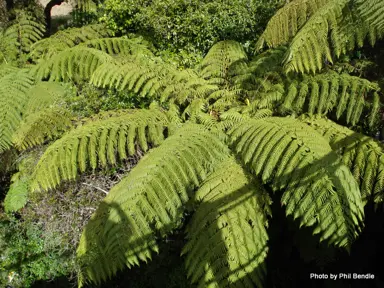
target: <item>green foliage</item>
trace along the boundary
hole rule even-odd
[[[115,31],[124,33],[127,31],[142,34],[150,38],[161,49],[167,49],[179,53],[186,53],[190,52],[205,53],[215,43],[221,40],[229,39],[236,40],[249,45],[256,35],[260,34],[264,25],[275,10],[279,1],[267,1],[263,0],[251,1],[238,0],[234,1],[213,1],[197,0],[189,1],[179,0],[175,1],[165,0],[148,1],[144,0],[126,0],[122,1],[108,0],[102,3],[101,20]]]
[[[107,62],[96,69],[91,78],[91,83],[99,87],[113,87],[119,90],[126,90],[131,91],[142,97],[156,97],[162,101],[166,101],[173,98],[177,103],[182,104],[186,102],[190,102],[195,98],[205,98],[206,95],[217,89],[216,85],[209,84],[209,82],[198,76],[196,72],[192,70],[188,70],[178,71],[175,67],[165,63],[157,58],[151,58],[140,56],[136,57],[131,57],[126,59],[125,63]]]
[[[14,212],[18,211],[26,205],[29,198],[29,190],[30,178],[34,168],[40,155],[38,151],[33,151],[35,152],[30,153],[25,156],[21,157],[17,160],[17,168],[18,172],[14,173],[11,179],[11,184],[4,200],[4,207],[6,212]]]
[[[222,41],[212,46],[212,47],[204,58],[201,64],[201,76],[205,79],[209,79],[210,83],[218,85],[229,85],[230,76],[230,72],[234,70],[232,66],[242,64],[247,61],[247,56],[243,48],[239,43],[235,41],[228,41]]]
[[[0,59],[0,63],[4,62],[7,63],[14,62],[18,61],[21,66],[24,64],[26,54],[30,51],[30,48],[32,44],[38,41],[43,37],[45,30],[44,25],[39,22],[35,17],[28,14],[24,12],[19,12],[9,27],[2,31],[0,29],[0,38],[2,43],[0,45],[0,55],[3,55]]]
[[[75,269],[75,259],[69,255],[63,245],[60,241],[61,237],[57,232],[50,235],[43,235],[43,228],[39,225],[32,223],[24,223],[14,219],[4,220],[0,220],[0,260],[0,285],[4,287],[11,285],[16,288],[31,287],[36,280],[51,280],[62,275],[66,275]]]
[[[0,65],[0,160],[2,185],[10,171],[12,156],[2,157],[15,147],[20,155],[34,156],[33,161],[15,167],[18,171],[2,190],[9,189],[4,204],[6,211],[19,214],[28,229],[30,222],[40,226],[46,242],[47,231],[60,230],[60,240],[75,248],[79,242],[80,231],[85,226],[77,251],[77,258],[81,265],[79,285],[106,280],[125,266],[131,268],[151,259],[153,251],[158,252],[158,243],[187,226],[187,243],[184,249],[186,266],[191,280],[200,287],[264,286],[268,239],[275,235],[266,231],[271,203],[269,192],[275,192],[277,207],[284,206],[286,216],[290,215],[328,244],[349,249],[362,229],[365,203],[382,203],[384,187],[382,145],[373,139],[321,118],[294,118],[303,114],[327,116],[356,130],[375,135],[379,127],[382,109],[379,79],[340,63],[330,66],[339,56],[363,44],[366,37],[375,42],[382,32],[381,1],[369,0],[370,7],[362,1],[297,0],[287,3],[271,20],[259,43],[274,48],[252,57],[248,45],[260,31],[254,24],[263,22],[277,2],[251,1],[190,1],[108,0],[100,4],[101,17],[114,32],[100,24],[67,29],[43,39],[19,17],[0,37],[10,39],[23,30],[27,35],[19,35],[15,45],[2,40],[0,57],[6,62],[18,53],[29,57],[22,70],[9,65]],[[4,271],[25,271],[24,263],[11,263]],[[46,277],[37,265],[32,272],[34,279]],[[164,51],[158,51],[145,39],[152,39]],[[322,72],[317,75],[291,73],[290,70],[304,72]],[[212,47],[198,65],[191,65]],[[141,32],[145,35],[139,37],[125,32]],[[91,220],[85,224],[97,206]],[[68,253],[74,257],[74,248]],[[347,62],[348,55],[341,60]]]
[[[281,108],[283,112],[291,114],[293,112],[299,113],[306,112],[310,114],[315,114],[326,115],[334,110],[337,120],[343,116],[347,124],[355,125],[360,121],[364,108],[370,112],[369,118],[373,119],[377,119],[378,115],[378,109],[371,109],[371,104],[367,100],[373,97],[373,93],[379,89],[376,84],[361,78],[348,75],[349,74],[338,74],[331,71],[314,76],[304,76],[302,81],[298,82],[295,81],[289,85],[287,94]]]
[[[25,107],[25,105],[28,101],[28,96],[27,92],[33,83],[33,79],[23,71],[16,71],[0,78],[0,123],[3,123],[0,127],[0,153],[6,150],[12,146],[12,136],[21,121],[21,114]]]
[[[71,48],[79,44],[87,41],[105,37],[111,36],[111,31],[107,29],[104,25],[97,24],[95,25],[90,25],[84,26],[80,28],[71,28],[59,31],[53,35],[48,38],[43,39],[33,44],[31,48],[30,56],[33,60],[37,61],[40,59],[44,59],[49,58],[58,53],[68,48]]]
[[[294,119],[286,118],[265,118],[260,120],[252,120],[246,121],[234,127],[230,132],[231,140],[243,162],[249,166],[255,174],[261,177],[264,183],[270,183],[274,190],[284,190],[281,201],[286,207],[286,214],[300,219],[301,226],[314,226],[314,234],[321,233],[321,239],[340,247],[349,247],[360,231],[364,213],[359,188],[348,168],[342,164],[339,158],[326,141],[311,128]]]
[[[381,202],[384,198],[384,177],[383,173],[384,169],[384,148],[382,144],[369,137],[359,133],[355,132],[337,124],[325,118],[307,118],[303,117],[303,121],[308,124],[327,139],[333,150],[341,155],[343,163],[349,168],[360,187],[362,200],[366,203],[372,198],[376,202]]]
[[[228,148],[219,140],[207,131],[196,125],[186,125],[170,137],[159,147],[153,150],[141,160],[128,176],[112,189],[103,201],[83,232],[78,249],[78,256],[84,265],[80,285],[87,279],[97,282],[108,279],[125,265],[129,267],[139,264],[139,260],[144,261],[151,259],[151,251],[157,251],[156,235],[163,237],[179,226],[183,218],[184,206],[191,197],[191,193],[222,160],[228,157]]]
[[[235,160],[231,159],[221,164],[217,170],[208,176],[194,196],[199,205],[191,221],[187,230],[189,240],[182,253],[187,253],[186,264],[189,276],[193,282],[198,282],[198,287],[229,287],[240,284],[244,287],[262,287],[262,281],[265,271],[264,261],[267,255],[268,249],[267,245],[268,237],[266,229],[267,223],[266,212],[269,208],[270,201],[261,184],[253,180]]]
[[[41,110],[53,105],[58,104],[60,100],[70,94],[68,86],[55,83],[35,82],[31,76],[23,70],[9,70],[6,66],[5,71],[12,72],[0,78],[0,118],[3,124],[0,128],[0,153],[12,147],[12,141],[15,141],[18,148],[24,149],[33,145],[42,143],[48,138],[52,138],[55,133],[57,134],[65,126],[62,121],[61,127],[57,127],[55,122],[49,124],[49,118],[43,119],[46,123],[46,130],[36,131],[36,122],[39,125],[43,123],[39,119],[43,113],[48,116],[49,112]],[[57,115],[56,119],[63,119],[64,115]],[[52,127],[53,131],[49,131]]]
[[[28,200],[28,181],[24,179],[18,179],[20,175],[16,174],[15,174],[12,179],[13,182],[10,187],[4,200],[4,205],[6,213],[7,212],[14,212],[19,210],[25,206]]]
[[[98,112],[115,110],[139,108],[148,108],[151,99],[143,97],[137,97],[136,94],[128,91],[119,91],[115,89],[105,89],[96,87],[88,83],[81,83],[77,85],[77,94],[67,98],[66,100],[66,104],[69,110],[73,111],[75,115],[82,117],[87,117],[100,113]]]
[[[78,171],[85,172],[88,167],[95,169],[100,166],[103,167],[108,164],[115,165],[118,160],[126,159],[130,155],[134,154],[137,148],[147,151],[150,145],[156,146],[161,144],[164,138],[165,129],[168,125],[168,120],[166,116],[163,112],[156,110],[140,110],[138,111],[132,111],[122,115],[88,123],[73,130],[66,134],[47,149],[37,165],[33,177],[32,190],[36,190],[40,187],[45,190],[55,188],[63,180],[75,179],[78,175]]]
[[[16,148],[20,150],[24,150],[42,144],[47,141],[56,139],[72,127],[71,116],[66,109],[56,107],[45,109],[28,116],[20,123],[20,127],[13,136],[13,141]]]
[[[321,70],[326,62],[333,63],[335,58],[337,58],[341,55],[353,50],[357,47],[362,47],[367,37],[373,45],[377,39],[383,36],[383,26],[384,20],[380,13],[384,8],[383,2],[376,0],[361,1],[345,0],[329,0],[325,1],[298,0],[285,5],[269,22],[266,30],[260,39],[258,47],[263,48],[265,41],[269,47],[275,47],[289,43],[292,38],[285,60],[285,67],[287,71],[305,72],[312,73]]]

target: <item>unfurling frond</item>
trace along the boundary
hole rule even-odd
[[[61,135],[72,127],[71,116],[67,110],[59,107],[55,107],[51,108],[45,109],[30,115],[23,119],[13,137],[13,141],[17,149],[24,150],[43,143],[48,140],[52,140]]]
[[[337,119],[343,117],[348,124],[354,125],[359,122],[364,108],[368,108],[372,105],[368,101],[379,88],[376,84],[364,79],[346,74],[339,74],[329,71],[329,72],[313,76],[304,76],[303,81],[298,82],[294,81],[288,88],[287,95],[281,108],[282,112],[286,113],[290,113],[294,112],[298,113],[307,112],[310,114],[316,114],[325,115],[334,110]],[[372,109],[370,110],[371,117],[377,117],[378,110]]]
[[[200,66],[201,71],[200,74],[202,78],[209,80],[209,83],[219,85],[228,85],[231,77],[241,65],[245,65],[245,61],[247,60],[247,56],[241,44],[235,41],[229,40],[225,40],[217,43],[213,45],[203,60]]]
[[[159,145],[163,141],[165,130],[168,125],[168,120],[166,116],[163,112],[156,110],[138,110],[121,116],[111,117],[104,120],[92,121],[69,132],[49,146],[37,165],[33,177],[32,189],[35,190],[41,189],[46,190],[57,187],[64,180],[76,179],[78,171],[83,172],[89,167],[93,169],[100,166],[104,167],[108,163],[114,165],[118,159],[122,160],[135,153],[137,144],[142,150],[147,151],[149,143],[155,146]]]
[[[140,260],[145,262],[151,259],[152,250],[157,252],[156,235],[164,236],[180,225],[183,217],[183,207],[189,199],[191,193],[229,154],[227,146],[205,129],[195,125],[186,125],[175,134],[170,137],[159,147],[154,149],[145,156],[120,183],[113,187],[83,231],[78,249],[78,256],[82,266],[82,277],[98,283],[109,278],[125,266],[131,267],[140,264]]]
[[[97,68],[104,63],[113,61],[112,57],[104,52],[96,49],[79,46],[65,50],[55,55],[49,59],[41,62],[33,69],[31,70],[37,79],[48,79],[51,81],[58,81],[65,80],[63,81],[73,80],[77,81],[83,79],[88,80]]]
[[[270,183],[274,190],[284,190],[281,201],[286,207],[286,213],[300,219],[301,225],[308,226],[314,226],[314,233],[321,233],[321,239],[340,247],[349,247],[361,229],[364,212],[358,185],[347,167],[341,163],[339,157],[331,148],[326,140],[312,128],[297,120],[290,118],[276,118],[272,117],[259,120],[250,120],[240,124],[230,131],[230,137],[236,151],[244,162],[249,165],[254,173],[262,178],[265,183]]]
[[[332,149],[341,155],[343,163],[349,168],[360,187],[362,199],[365,203],[372,198],[377,202],[382,202],[384,199],[384,148],[382,144],[372,138],[348,129],[333,122],[327,119],[318,117],[312,118],[303,117],[302,120],[304,123],[308,124],[324,137],[329,142]]]
[[[28,89],[33,85],[33,79],[27,74],[22,71],[17,71],[0,78],[0,153],[6,150],[12,146],[12,136],[15,130],[21,121],[22,113],[28,100]]]
[[[97,39],[111,36],[112,32],[103,25],[99,24],[94,25],[90,25],[84,26],[80,28],[71,28],[60,31],[49,37],[41,40],[32,45],[30,55],[30,57],[36,61],[39,59],[46,59],[51,57],[55,54],[64,50],[68,48],[71,48],[79,44],[93,39]]]
[[[297,0],[295,1],[291,1],[280,9],[270,20],[264,32],[256,45],[257,50],[264,48],[265,44],[269,47],[274,48],[288,43],[296,34],[314,13],[333,0]]]
[[[189,241],[183,250],[183,254],[187,254],[186,263],[188,274],[192,281],[198,283],[198,287],[262,287],[265,266],[264,262],[268,249],[267,245],[268,237],[266,229],[267,221],[265,210],[269,208],[270,200],[261,184],[253,180],[251,176],[232,158],[222,163],[216,171],[209,175],[195,195],[195,199],[200,203],[187,229]]]

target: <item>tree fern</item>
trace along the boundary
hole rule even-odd
[[[265,209],[269,208],[270,201],[261,184],[253,180],[235,160],[231,159],[224,162],[216,171],[209,175],[195,195],[195,198],[199,205],[188,227],[188,243],[184,248],[183,253],[187,254],[186,261],[189,276],[193,282],[198,282],[198,287],[231,287],[235,286],[248,287],[262,287],[263,279],[265,272],[265,260],[268,249],[267,245],[268,237],[266,229],[267,223]]]
[[[364,213],[359,188],[351,173],[346,166],[342,165],[338,156],[332,150],[327,141],[311,128],[294,119],[286,118],[272,118],[257,120],[250,120],[240,124],[229,132],[235,149],[245,164],[249,165],[254,173],[262,178],[263,182],[270,183],[275,190],[284,190],[281,201],[286,207],[287,216],[292,214],[294,218],[300,218],[301,225],[310,226],[314,225],[314,233],[321,233],[321,240],[327,240],[337,246],[344,247],[349,247],[360,231]]]
[[[86,227],[82,235],[78,250],[78,256],[84,265],[82,276],[97,283],[108,278],[126,265],[130,267],[151,258],[151,251],[157,251],[156,235],[163,236],[179,225],[183,217],[183,207],[190,198],[190,192],[202,182],[209,173],[228,156],[228,149],[221,141],[214,137],[207,131],[197,126],[187,125],[174,135],[170,137],[159,147],[153,150],[141,160],[137,166],[117,185],[112,189]]]
[[[329,34],[334,48],[334,52],[337,57],[341,54],[356,47],[356,39],[360,47],[362,44],[362,37],[355,38],[355,35],[359,35],[363,24],[353,27],[339,27],[348,25],[352,20],[352,12],[348,6],[350,0],[334,0],[325,5],[320,9],[310,18],[306,24],[297,34],[290,45],[289,53],[285,62],[288,71],[310,72],[314,73],[323,67],[325,59],[332,63],[333,59],[332,54],[328,40]],[[347,23],[342,23],[342,19]]]
[[[163,112],[154,110],[140,110],[124,115],[110,118],[103,120],[90,122],[71,131],[48,147],[44,154],[37,165],[33,177],[32,189],[35,190],[40,188],[45,190],[54,188],[64,180],[75,179],[78,174],[78,171],[83,172],[89,167],[93,169],[100,166],[106,166],[108,162],[113,165],[119,159],[121,160],[126,159],[128,154],[133,155],[136,150],[135,145],[137,144],[142,150],[147,151],[149,143],[157,146],[163,141],[166,128],[168,124],[168,120]]]
[[[13,178],[10,187],[4,200],[4,207],[6,212],[15,212],[19,210],[25,206],[28,200],[28,181],[25,179],[17,179]]]
[[[384,35],[384,6],[382,0],[357,0],[357,5],[359,14],[369,24],[368,31],[371,42],[371,44],[375,43],[376,38],[382,38]]]
[[[332,149],[341,155],[343,163],[349,168],[360,187],[361,195],[365,204],[372,197],[376,203],[384,200],[384,148],[382,144],[372,138],[348,129],[324,118],[311,118],[303,117],[301,120],[308,124],[327,139]]]

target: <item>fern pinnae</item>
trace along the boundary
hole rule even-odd
[[[369,127],[374,127],[374,126],[378,121],[378,116],[380,109],[380,98],[377,92],[376,91],[373,95],[373,98],[369,115],[368,122]]]
[[[60,172],[61,180],[68,180],[76,178],[78,174],[78,169],[82,172],[89,161],[90,168],[94,169],[98,166],[104,167],[109,163],[113,165],[116,160],[115,153],[119,152],[116,142],[118,137],[118,131],[128,129],[126,141],[127,141],[128,154],[132,155],[135,151],[136,137],[142,149],[144,149],[147,142],[146,127],[153,120],[156,124],[164,127],[168,125],[168,121],[164,113],[157,110],[153,110],[149,113],[144,110],[131,114],[112,117],[102,120],[91,122],[72,131],[68,133],[49,147],[38,164],[34,176],[35,184],[40,183],[42,189],[46,190],[56,186],[60,183],[56,181],[51,185],[47,186],[45,179],[45,171],[49,171],[49,174]],[[119,159],[123,159],[127,154],[119,154]],[[78,148],[79,144],[83,145],[80,149]],[[60,161],[58,162],[57,155],[59,155]],[[81,156],[86,158],[80,159]],[[85,138],[90,140],[83,140]],[[87,150],[85,145],[88,146]]]
[[[189,239],[182,253],[187,254],[186,261],[188,274],[193,282],[198,282],[199,287],[204,287],[210,284],[220,285],[220,287],[230,287],[231,283],[236,283],[240,282],[247,287],[251,287],[262,284],[264,273],[254,273],[254,269],[262,271],[263,263],[267,251],[266,242],[268,238],[265,228],[266,224],[266,217],[262,209],[262,197],[263,193],[261,185],[254,182],[234,159],[230,158],[216,171],[209,175],[197,193],[195,197],[200,204],[187,229]],[[237,179],[235,185],[227,186],[231,179]],[[206,270],[207,266],[212,267],[212,270]],[[240,273],[231,272],[240,269]],[[250,220],[253,225],[248,225]],[[233,206],[228,203],[235,203]],[[231,198],[234,202],[229,202]]]
[[[319,100],[317,108],[317,114],[323,114],[329,112],[326,110],[326,106],[329,95],[330,95],[329,90],[329,81],[324,81],[324,79],[321,83],[321,87],[320,91]]]
[[[311,93],[310,97],[309,102],[308,112],[310,115],[315,113],[315,109],[316,107],[319,103],[319,90],[320,90],[317,82],[313,82],[311,86]]]
[[[339,125],[329,120],[321,118],[303,118],[303,121],[315,129],[327,139],[334,150],[342,156],[343,163],[349,167],[360,187],[362,198],[365,204],[368,199],[369,199],[378,197],[376,193],[382,194],[384,190],[383,184],[380,180],[379,172],[384,166],[384,156],[384,149],[381,144],[365,135],[355,132]]]
[[[274,129],[268,129],[266,134],[260,137],[262,141],[252,142],[252,146],[248,147],[247,148],[254,151],[251,157],[252,161],[250,165],[255,173],[259,175],[261,167],[263,166],[259,164],[264,162],[270,152],[270,147],[273,146],[274,139],[272,138],[277,138],[279,137],[275,134],[280,134],[279,132],[279,128],[275,127]],[[255,160],[258,159],[257,161]]]
[[[168,138],[163,145],[148,153],[130,173],[130,174],[111,190],[101,206],[88,224],[82,236],[78,250],[78,256],[83,266],[84,275],[88,275],[97,281],[109,276],[112,272],[126,264],[133,265],[138,264],[137,258],[147,261],[150,257],[151,250],[156,250],[155,231],[159,229],[162,235],[169,233],[182,216],[182,206],[187,199],[182,199],[193,183],[192,176],[196,177],[199,184],[203,175],[212,169],[228,156],[228,149],[216,139],[197,126],[186,126],[185,130],[181,130],[176,134]],[[170,172],[174,170],[172,163],[180,163],[179,168],[183,170],[186,177],[186,182],[177,184],[171,181]],[[174,211],[172,217],[158,216],[159,210],[153,209],[155,203],[160,203],[164,207],[168,207]],[[125,262],[119,257],[113,257],[114,261],[110,262],[104,255],[105,251],[110,255],[124,254]],[[113,267],[106,270],[106,275],[98,275],[91,271],[96,271],[107,265]],[[116,239],[107,235],[121,234],[120,241],[121,245],[114,245]],[[145,196],[152,191],[159,191],[165,197]],[[107,226],[101,227],[98,223],[106,217],[111,220]],[[141,251],[131,250],[132,244],[136,241],[142,247]],[[115,224],[114,218],[118,218],[124,225],[124,233],[120,233],[123,227]],[[92,246],[86,244],[89,237],[93,238]],[[155,222],[152,229],[148,220],[152,218]],[[202,155],[196,154],[202,148],[206,150]],[[193,159],[185,156],[184,152],[189,152]],[[143,185],[147,187],[152,187],[152,190],[143,189]],[[184,165],[179,161],[184,158]],[[178,191],[182,184],[182,191]],[[177,151],[176,155],[171,151]],[[173,159],[169,163],[168,159]]]
[[[316,212],[322,220],[327,221],[326,214],[322,215],[322,209],[327,209],[332,206],[336,205],[334,201],[342,201],[339,205],[346,205],[345,209],[338,206],[336,216],[338,225],[343,225],[343,229],[338,235],[338,239],[334,245],[348,246],[354,238],[355,232],[361,224],[363,213],[359,190],[357,184],[346,167],[341,164],[337,156],[324,139],[312,129],[307,129],[296,120],[287,118],[285,119],[271,117],[258,120],[250,120],[246,123],[240,124],[229,133],[235,146],[239,137],[237,132],[242,126],[247,127],[252,126],[255,130],[261,127],[268,127],[267,131],[282,130],[281,132],[287,131],[294,131],[295,137],[290,138],[291,132],[284,135],[296,144],[287,144],[292,147],[288,157],[282,156],[287,160],[282,160],[277,169],[276,174],[272,174],[273,187],[286,189],[281,200],[283,204],[287,204],[286,213],[291,214],[295,212],[299,209],[300,221],[302,225],[312,225],[308,217],[303,217],[303,212],[311,209],[312,216]],[[310,183],[314,184],[319,176],[318,165],[325,167],[321,162],[324,161],[330,163],[328,169],[324,169],[322,173],[325,187],[334,191],[326,195],[326,201],[319,207],[313,208],[314,203],[309,201],[308,207],[300,206],[305,196],[312,192]],[[253,158],[250,163],[257,163],[257,167],[252,167],[253,172],[257,175],[262,175],[265,168],[265,163],[269,157],[264,157],[260,164],[255,159],[261,160],[252,152]],[[328,237],[329,229],[334,230],[338,228],[334,225],[323,226],[321,219],[314,232],[322,231],[322,239],[335,240]],[[253,146],[247,148],[252,151],[260,151],[264,147],[262,141],[258,140]],[[263,143],[272,141],[274,135],[277,138],[271,143],[278,143],[278,141],[284,141],[284,137],[281,133],[276,134],[271,132],[272,136],[271,140]],[[264,149],[263,153],[273,153],[276,146],[272,145],[268,148],[273,150]],[[352,216],[346,215],[343,211],[352,211]],[[353,219],[353,223],[345,220],[343,218]],[[344,180],[349,178],[348,183]],[[268,167],[269,172],[272,169]],[[263,131],[263,134],[268,135]]]

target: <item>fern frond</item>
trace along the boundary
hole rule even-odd
[[[217,85],[229,85],[230,77],[232,71],[236,71],[236,66],[243,64],[247,61],[247,56],[241,44],[235,41],[231,40],[225,40],[217,43],[212,46],[207,54],[204,58],[199,68],[201,69],[200,76],[209,81],[209,83]]]
[[[380,0],[356,0],[357,8],[359,15],[368,25],[368,34],[370,41],[372,45],[375,43],[377,38],[382,38],[384,35],[384,3]]]
[[[235,149],[245,164],[249,165],[254,173],[262,178],[263,182],[271,183],[273,190],[284,190],[281,201],[286,207],[286,215],[292,214],[295,219],[300,218],[301,225],[308,226],[314,226],[314,233],[321,233],[321,240],[326,240],[336,246],[349,248],[352,242],[360,232],[364,213],[363,206],[358,185],[347,167],[341,163],[339,157],[331,148],[326,140],[313,129],[297,120],[290,118],[276,118],[272,117],[259,120],[250,120],[240,124],[231,130],[229,134]]]
[[[184,206],[190,197],[190,193],[204,180],[207,175],[229,155],[228,147],[207,131],[196,125],[187,125],[170,137],[159,147],[154,149],[145,156],[120,183],[113,187],[84,229],[77,252],[78,257],[83,267],[82,276],[94,282],[98,283],[109,278],[125,265],[129,267],[140,264],[140,260],[146,262],[151,259],[152,250],[157,252],[156,235],[164,236],[180,224],[183,217]]]
[[[136,57],[126,59],[126,63],[122,65],[117,63],[106,63],[100,66],[93,74],[90,82],[96,86],[106,87],[114,87],[119,90],[125,89],[136,93],[142,97],[156,97],[162,101],[172,100],[178,104],[188,103],[197,98],[207,98],[209,94],[218,89],[217,85],[212,85],[200,77],[193,70],[187,70],[179,71],[174,67],[156,59],[151,59],[147,57]]]
[[[84,46],[89,48],[93,48],[104,52],[111,55],[117,54],[130,55],[140,54],[145,55],[154,55],[148,48],[148,47],[134,40],[129,39],[125,37],[120,37],[118,38],[107,38],[95,39],[89,40],[80,44],[79,46]]]
[[[17,72],[18,70],[19,69],[15,67],[10,65],[4,64],[6,65],[0,65],[0,79],[5,76],[11,73]]]
[[[280,46],[273,49],[270,49],[256,56],[249,64],[248,73],[258,76],[264,76],[269,74],[274,71],[281,71],[281,64],[283,63],[284,57],[287,51],[287,47],[283,46]]]
[[[61,104],[64,100],[66,98],[72,95],[73,91],[74,92],[72,87],[63,83],[51,82],[45,82],[39,81],[32,86],[28,91],[28,98],[29,98],[24,111],[24,117],[38,112],[42,112],[42,110],[55,105]]]
[[[353,22],[352,15],[353,11],[348,7],[350,0],[334,0],[325,5],[321,8],[310,18],[306,24],[297,34],[290,45],[288,54],[285,63],[286,71],[309,72],[314,73],[324,67],[324,59],[333,64],[333,60],[329,38],[331,39],[334,52],[337,57],[348,50],[354,49],[357,45],[361,46],[363,42],[359,39],[355,39],[355,35],[360,33],[360,30],[365,28],[363,24],[349,27],[347,26]]]
[[[362,78],[357,77],[346,74],[339,74],[335,72],[330,71],[314,76],[304,76],[302,81],[293,81],[288,88],[288,92],[280,109],[282,113],[300,113],[307,112],[310,114],[317,114],[324,115],[334,110],[337,120],[343,116],[348,124],[356,125],[362,117],[364,108],[368,108],[372,105],[367,100],[373,96],[379,89],[378,85]],[[371,109],[370,114],[377,115],[377,109]]]
[[[6,212],[15,212],[19,210],[25,206],[28,200],[28,182],[26,179],[20,180],[22,179],[16,179],[18,180],[14,180],[9,189],[4,200],[4,207]]]
[[[360,188],[362,198],[365,203],[373,198],[375,202],[380,202],[384,200],[384,179],[383,175],[384,167],[384,148],[382,144],[372,138],[353,131],[345,127],[339,125],[325,118],[318,117],[314,118],[302,117],[301,120],[312,127],[326,139],[328,140],[332,149],[342,156],[342,161],[351,171]]]
[[[113,117],[103,120],[90,122],[69,132],[49,146],[37,165],[33,177],[32,190],[38,190],[39,188],[46,190],[57,187],[64,180],[76,179],[78,171],[83,172],[89,167],[93,169],[100,166],[103,167],[108,164],[116,165],[117,157],[122,160],[127,158],[127,154],[132,155],[136,152],[135,146],[138,145],[142,150],[147,151],[149,143],[156,146],[163,142],[165,130],[168,124],[168,120],[166,116],[163,112],[154,110],[137,110],[122,116]]]
[[[267,244],[268,238],[266,229],[267,221],[265,210],[269,208],[270,200],[268,195],[264,190],[261,184],[253,180],[235,160],[231,158],[223,163],[216,171],[209,175],[195,195],[195,200],[200,203],[187,229],[188,242],[182,253],[187,255],[186,260],[188,275],[193,282],[197,282],[199,287],[232,287],[236,285],[244,287],[262,287],[264,273],[266,268],[264,263],[268,250]]]
[[[7,212],[15,212],[19,210],[25,206],[28,200],[29,193],[29,189],[30,177],[33,170],[40,156],[40,151],[33,151],[25,156],[20,156],[19,159],[16,159],[18,172],[14,174],[11,179],[11,184],[4,200],[4,207]]]
[[[271,48],[274,48],[289,42],[294,35],[299,31],[312,15],[314,15],[317,11],[333,0],[294,0],[296,1],[291,1],[282,7],[270,20],[264,32],[259,39],[256,45],[257,50],[261,49],[266,45]]]
[[[45,109],[30,115],[23,119],[23,120],[13,136],[13,142],[16,148],[20,150],[24,150],[43,143],[48,140],[54,140],[72,127],[71,116],[68,110],[58,107],[52,107],[54,108]]]
[[[12,136],[21,121],[23,111],[28,100],[28,90],[32,85],[34,83],[32,77],[22,71],[17,71],[1,78],[0,79],[0,153],[6,150],[12,146]]]
[[[28,53],[32,44],[40,40],[44,35],[45,30],[45,26],[33,17],[25,13],[18,13],[16,18],[13,24],[5,30],[4,36],[9,39],[9,43],[11,43],[20,51],[24,53]]]
[[[48,38],[43,39],[35,43],[31,47],[31,51],[29,55],[34,61],[38,62],[39,59],[49,59],[54,55],[66,49],[71,48],[79,44],[90,40],[102,38],[111,36],[113,32],[108,29],[102,24],[97,24],[93,25],[87,25],[80,28],[70,28],[63,30],[59,31]]]
[[[50,59],[40,62],[31,72],[35,75],[37,79],[48,79],[51,81],[64,81],[73,80],[78,81],[82,79],[88,80],[97,68],[104,63],[113,61],[112,57],[104,52],[91,48],[78,46],[73,48],[67,49],[55,55]]]

